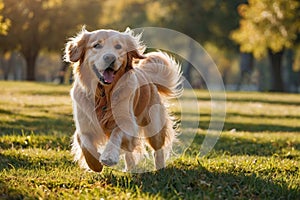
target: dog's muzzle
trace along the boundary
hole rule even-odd
[[[105,66],[105,70],[103,71],[99,71],[95,65],[93,65],[93,70],[100,82],[106,85],[108,85],[112,83],[115,75],[116,71],[114,70],[116,62],[116,56],[112,54],[108,53],[103,56],[103,58]]]
[[[93,70],[95,74],[101,83],[102,82],[104,84],[108,85],[112,83],[115,75],[115,72],[113,68],[110,67],[112,66],[107,67],[102,73],[99,71],[95,65],[93,65]]]
[[[115,64],[116,60],[116,56],[112,54],[108,53],[107,55],[106,53],[103,57],[103,59],[107,67],[108,66],[109,68],[109,66],[113,66]]]

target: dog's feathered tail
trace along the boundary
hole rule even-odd
[[[183,90],[182,81],[183,81],[182,77],[181,66],[172,58],[165,53],[161,52],[152,52],[145,55],[147,59],[143,59],[139,65],[140,68],[144,70],[151,79],[152,82],[157,86],[159,93],[165,97],[174,98],[181,96]]]

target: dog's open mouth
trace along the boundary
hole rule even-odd
[[[115,71],[109,67],[110,68],[108,68],[103,72],[104,82],[109,84],[112,83],[112,82],[114,78],[114,73]]]
[[[93,68],[93,72],[94,71],[99,80],[100,81],[105,84],[111,84],[113,82],[115,74],[116,73],[110,66],[101,73],[101,71],[100,73],[94,64]]]

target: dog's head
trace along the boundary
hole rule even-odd
[[[114,79],[117,73],[123,73],[128,70],[132,68],[132,63],[134,58],[139,59],[146,58],[142,55],[145,47],[141,45],[139,39],[141,38],[138,36],[134,36],[132,32],[128,29],[124,32],[120,32],[112,30],[100,30],[89,32],[84,29],[75,38],[71,38],[69,42],[66,44],[65,53],[65,57],[66,61],[70,62],[77,63],[77,72],[81,72],[83,67],[88,68],[83,70],[90,70],[90,73],[93,74],[91,78],[94,78],[99,80],[101,84],[105,85],[109,85],[114,82]]]

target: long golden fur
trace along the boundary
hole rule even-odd
[[[72,149],[76,159],[82,166],[97,172],[101,172],[103,165],[112,166],[117,164],[121,153],[125,153],[125,166],[128,171],[133,170],[138,161],[138,155],[143,151],[144,143],[150,146],[154,151],[154,158],[156,170],[165,167],[165,162],[171,150],[176,134],[173,128],[173,123],[166,109],[165,104],[168,98],[180,95],[181,74],[179,65],[165,53],[155,52],[144,54],[145,47],[141,44],[139,36],[135,36],[132,31],[128,29],[124,32],[120,32],[112,30],[98,30],[91,32],[84,29],[75,37],[70,39],[65,48],[65,60],[73,64],[74,83],[71,92],[76,130],[74,134]]]

